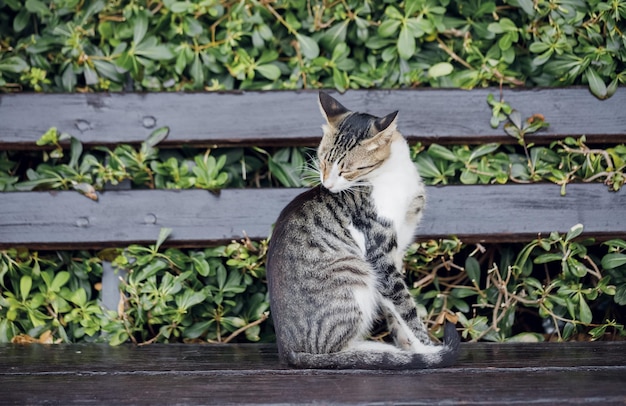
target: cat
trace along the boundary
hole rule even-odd
[[[381,118],[350,111],[328,94],[319,92],[319,105],[326,122],[322,127],[323,135],[317,151],[321,184],[299,195],[283,209],[276,222],[268,247],[267,270],[271,312],[275,328],[280,359],[293,367],[309,368],[410,369],[448,366],[456,362],[460,338],[453,324],[447,323],[444,329],[443,345],[434,345],[417,313],[417,308],[403,278],[403,258],[406,249],[413,239],[425,202],[425,189],[410,154],[407,142],[397,129],[397,111]],[[394,344],[367,340],[374,324],[378,319],[385,320]]]

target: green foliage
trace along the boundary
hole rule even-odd
[[[108,90],[287,89],[329,87],[341,90],[350,88],[436,86],[470,87],[501,84],[550,86],[584,84],[599,98],[611,97],[618,85],[626,82],[626,41],[625,36],[626,4],[623,0],[585,2],[578,0],[510,0],[505,4],[491,0],[407,0],[399,3],[358,1],[316,2],[301,0],[223,2],[218,0],[184,1],[167,0],[122,2],[99,0],[1,0],[0,5],[0,88],[7,90],[64,91]]]
[[[200,251],[183,251],[175,249],[159,249],[172,230],[163,230],[156,244],[148,247],[133,245],[123,250],[106,250],[99,253],[80,253],[44,254],[15,250],[0,251],[0,342],[36,340],[45,342],[105,341],[114,345],[129,341],[140,344],[200,340],[214,342],[229,342],[244,336],[246,341],[272,340],[272,332],[261,324],[267,319],[268,302],[266,294],[264,260],[267,243],[244,241]],[[123,278],[119,307],[116,311],[107,311],[98,304],[98,293],[102,272],[102,260],[111,259]]]
[[[135,343],[168,342],[196,340],[215,342],[229,342],[244,331],[247,341],[259,341],[262,335],[260,325],[267,317],[268,302],[265,285],[261,282],[265,274],[263,261],[266,249],[266,244],[247,241],[201,251],[186,252],[170,248],[161,253],[158,248],[170,230],[166,230],[157,244],[150,247],[133,245],[122,251],[114,261],[115,266],[127,273],[121,288],[123,295],[118,311],[108,311],[103,327],[110,343],[117,344],[130,340]]]
[[[419,144],[412,147],[414,158],[421,175],[427,184],[450,184],[454,183],[473,184],[503,184],[508,182],[525,183],[548,181],[561,185],[563,195],[567,184],[577,181],[587,182],[601,180],[613,191],[617,191],[623,186],[626,172],[626,146],[621,144],[605,149],[590,148],[585,143],[585,136],[578,139],[570,138],[552,143],[548,146],[524,146],[522,153],[511,145],[485,144],[474,147],[470,146],[453,146],[449,147],[433,144],[425,149]]]
[[[589,335],[591,339],[600,339],[606,334],[625,335],[623,312],[625,286],[623,272],[626,268],[625,243],[621,240],[613,240],[603,244],[608,250],[602,249],[592,240],[579,240],[584,227],[578,223],[565,235],[553,233],[547,238],[538,238],[515,252],[510,246],[502,248],[478,246],[469,253],[458,241],[444,240],[438,243],[433,241],[414,245],[407,258],[407,268],[418,303],[424,303],[427,318],[434,324],[440,324],[445,318],[460,322],[463,337],[471,340],[504,341],[534,341],[548,339],[568,340],[577,339],[578,334]],[[424,256],[431,256],[431,260],[424,261]]]
[[[58,342],[92,341],[99,338],[101,309],[97,302],[97,290],[102,274],[101,261],[85,252],[71,254],[66,252],[42,256],[35,252],[15,249],[0,252],[0,343],[18,339],[23,335],[30,337],[48,337],[51,341]]]
[[[273,332],[268,320],[269,307],[265,279],[265,257],[268,242],[242,241],[203,250],[182,250],[162,247],[172,230],[164,229],[153,246],[132,245],[124,249],[89,252],[40,253],[17,250],[0,251],[0,342],[23,341],[58,342],[104,341],[114,345],[129,341],[141,345],[156,342],[192,342],[273,341]],[[429,325],[439,325],[446,319],[460,323],[463,336],[470,340],[517,341],[599,339],[625,334],[626,278],[626,241],[613,240],[598,244],[591,240],[581,239],[582,225],[577,225],[564,235],[554,233],[519,247],[509,245],[469,246],[456,239],[433,240],[412,244],[406,257],[407,280]],[[97,301],[103,260],[111,260],[122,280],[119,305],[116,310],[103,310]]]
[[[52,145],[55,150],[43,152],[36,167],[20,171],[10,152],[0,153],[0,191],[25,190],[75,190],[97,200],[96,192],[108,184],[116,185],[125,180],[130,180],[136,188],[181,189],[199,188],[213,190],[226,187],[261,186],[301,187],[314,185],[319,182],[314,160],[305,148],[281,148],[271,151],[258,148],[229,148],[199,151],[190,149],[160,151],[156,145],[167,136],[167,128],[158,129],[139,148],[128,145],[119,145],[114,149],[99,147],[87,152],[78,140],[66,134],[59,135],[53,127],[40,138],[38,145]],[[518,138],[520,146],[504,145],[493,143],[476,146],[459,145],[447,146],[433,144],[426,148],[419,143],[411,147],[413,158],[425,182],[430,185],[460,183],[464,184],[525,183],[548,181],[561,185],[563,195],[567,184],[574,182],[602,181],[614,192],[622,187],[626,178],[626,145],[620,144],[603,149],[587,147],[584,136],[578,139],[570,138],[554,142],[547,146],[536,146],[525,143],[524,136],[546,125],[536,114],[523,124],[512,109],[504,129]],[[70,139],[69,156],[59,143]],[[21,154],[21,161],[28,160]]]

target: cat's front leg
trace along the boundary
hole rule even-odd
[[[416,304],[405,283],[403,275],[395,269],[388,273],[385,279],[381,284],[382,303],[381,308],[385,316],[390,333],[397,346],[403,349],[421,353],[436,352],[438,347],[433,346],[424,323],[418,316]]]
[[[389,329],[397,346],[404,349],[422,352],[429,352],[422,347],[431,345],[430,339],[423,323],[417,313],[417,308],[401,273],[403,263],[399,258],[395,235],[382,225],[374,223],[367,228],[366,248],[367,258],[376,273],[381,301],[380,307],[387,320]]]

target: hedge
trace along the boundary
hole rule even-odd
[[[598,98],[610,97],[619,84],[626,83],[626,39],[625,35],[626,5],[625,1],[539,0],[511,0],[504,2],[492,0],[419,0],[364,2],[352,0],[328,1],[291,0],[271,1],[169,0],[120,2],[100,0],[0,0],[0,88],[6,91],[135,91],[158,90],[287,89],[328,87],[340,89],[379,87],[391,88],[422,86],[468,88],[489,85],[553,86],[587,84]]]

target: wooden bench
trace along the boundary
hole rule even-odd
[[[30,346],[0,345],[0,403],[111,403],[130,404],[175,403],[421,403],[626,403],[626,344],[617,342],[515,345],[464,344],[458,366],[436,371],[373,372],[353,371],[293,371],[279,364],[274,345],[201,346],[197,345],[154,345],[146,347],[89,345]],[[50,126],[77,137],[85,146],[143,142],[156,127],[169,126],[170,134],[159,147],[284,146],[315,146],[321,134],[316,91],[188,94],[0,94],[0,150],[29,150]],[[205,247],[248,236],[252,239],[266,239],[281,208],[302,190],[269,188],[263,189],[226,189],[218,195],[201,190],[108,190],[100,192],[97,203],[72,191],[0,193],[0,249],[22,246],[37,250],[118,247],[134,243],[154,243],[163,227],[174,230],[166,244],[179,247]],[[554,184],[462,185],[428,188],[429,201],[419,239],[431,239],[455,235],[465,242],[526,242],[542,233],[565,232],[576,223],[584,224],[584,235],[602,239],[626,237],[626,192],[611,193],[600,183],[570,184],[564,197]],[[399,109],[399,128],[411,142],[448,144],[515,143],[514,139],[489,126],[491,110],[486,101],[488,93],[498,94],[498,89],[456,90],[374,90],[350,91],[337,97],[346,107],[379,115]],[[543,113],[551,127],[527,139],[542,145],[568,136],[586,135],[589,144],[626,142],[626,93],[621,89],[610,99],[600,102],[584,88],[505,90],[505,100],[525,115]]]

